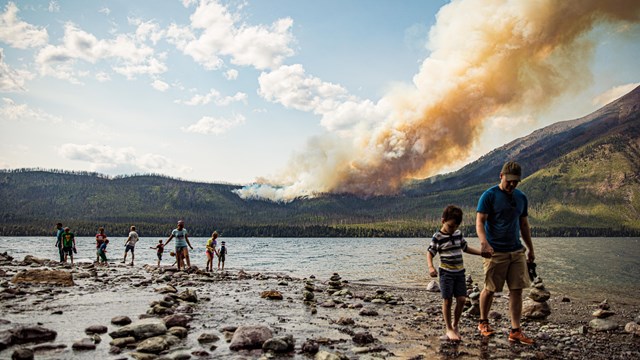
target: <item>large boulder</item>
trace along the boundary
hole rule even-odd
[[[616,322],[608,319],[604,319],[597,318],[590,320],[589,326],[594,329],[594,330],[599,332],[602,331],[609,331],[616,330],[619,326]]]
[[[58,270],[30,269],[21,271],[14,276],[11,281],[14,283],[27,283],[46,284],[62,286],[74,286],[73,276],[71,272],[69,272]]]
[[[2,331],[0,331],[0,351],[12,345],[30,343],[37,343],[51,341],[55,339],[58,334],[54,331],[38,326],[24,326]]]
[[[236,351],[244,349],[259,349],[263,347],[264,342],[273,337],[271,329],[265,326],[257,325],[245,325],[239,327],[234,333],[229,347],[231,350]]]

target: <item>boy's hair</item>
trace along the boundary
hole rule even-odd
[[[108,244],[109,242],[109,240],[108,239],[104,239],[106,240],[103,242]]]
[[[135,226],[131,226],[130,228],[133,232],[134,230],[135,232],[136,228]]]
[[[63,224],[59,222],[59,223],[56,224],[56,226],[61,227],[63,226]]]
[[[458,226],[462,223],[463,213],[462,209],[454,205],[448,205],[444,210],[442,216],[443,221],[454,220]]]
[[[100,228],[97,230],[102,231],[104,230],[104,227],[98,227]]]

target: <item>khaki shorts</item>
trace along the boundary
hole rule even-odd
[[[492,257],[488,259],[483,259],[483,265],[485,277],[484,289],[493,292],[501,292],[506,281],[507,285],[510,290],[514,290],[523,289],[529,287],[530,283],[527,271],[526,258],[524,249],[513,252],[495,252]]]

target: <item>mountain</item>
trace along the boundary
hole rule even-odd
[[[455,172],[416,182],[408,185],[404,192],[415,195],[462,188],[481,183],[487,183],[496,182],[502,166],[506,159],[515,159],[522,165],[526,175],[534,173],[546,167],[553,161],[597,140],[615,135],[619,135],[631,140],[629,144],[633,148],[634,139],[638,140],[640,129],[640,85],[626,95],[587,116],[574,120],[558,122],[538,130],[527,136],[515,140],[494,150]],[[630,161],[636,161],[637,157]]]
[[[478,198],[487,187],[497,183],[502,164],[508,159],[515,159],[523,165],[525,175],[520,187],[530,198],[530,221],[535,236],[595,236],[640,235],[640,87],[586,117],[548,126],[498,148],[455,172],[409,183],[397,196],[383,196],[364,199],[350,195],[327,195],[311,199],[300,199],[286,204],[241,199],[231,192],[237,185],[201,183],[150,175],[110,178],[100,174],[37,170],[0,170],[0,235],[50,235],[54,224],[59,221],[71,226],[78,235],[94,235],[98,226],[105,226],[111,236],[126,236],[129,225],[135,224],[143,236],[166,236],[179,219],[185,219],[192,236],[208,236],[215,228],[225,236],[377,236],[428,237],[439,226],[441,211],[447,204],[458,204],[465,211],[463,231],[471,237],[475,232],[475,208]]]

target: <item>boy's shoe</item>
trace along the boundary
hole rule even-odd
[[[524,336],[523,332],[519,329],[515,330],[511,330],[508,339],[511,342],[518,342],[521,344],[528,345],[532,345],[536,342],[533,339],[529,338],[525,335]]]
[[[487,337],[493,335],[495,332],[490,326],[488,321],[481,321],[478,325],[478,330],[480,331],[481,335]]]

